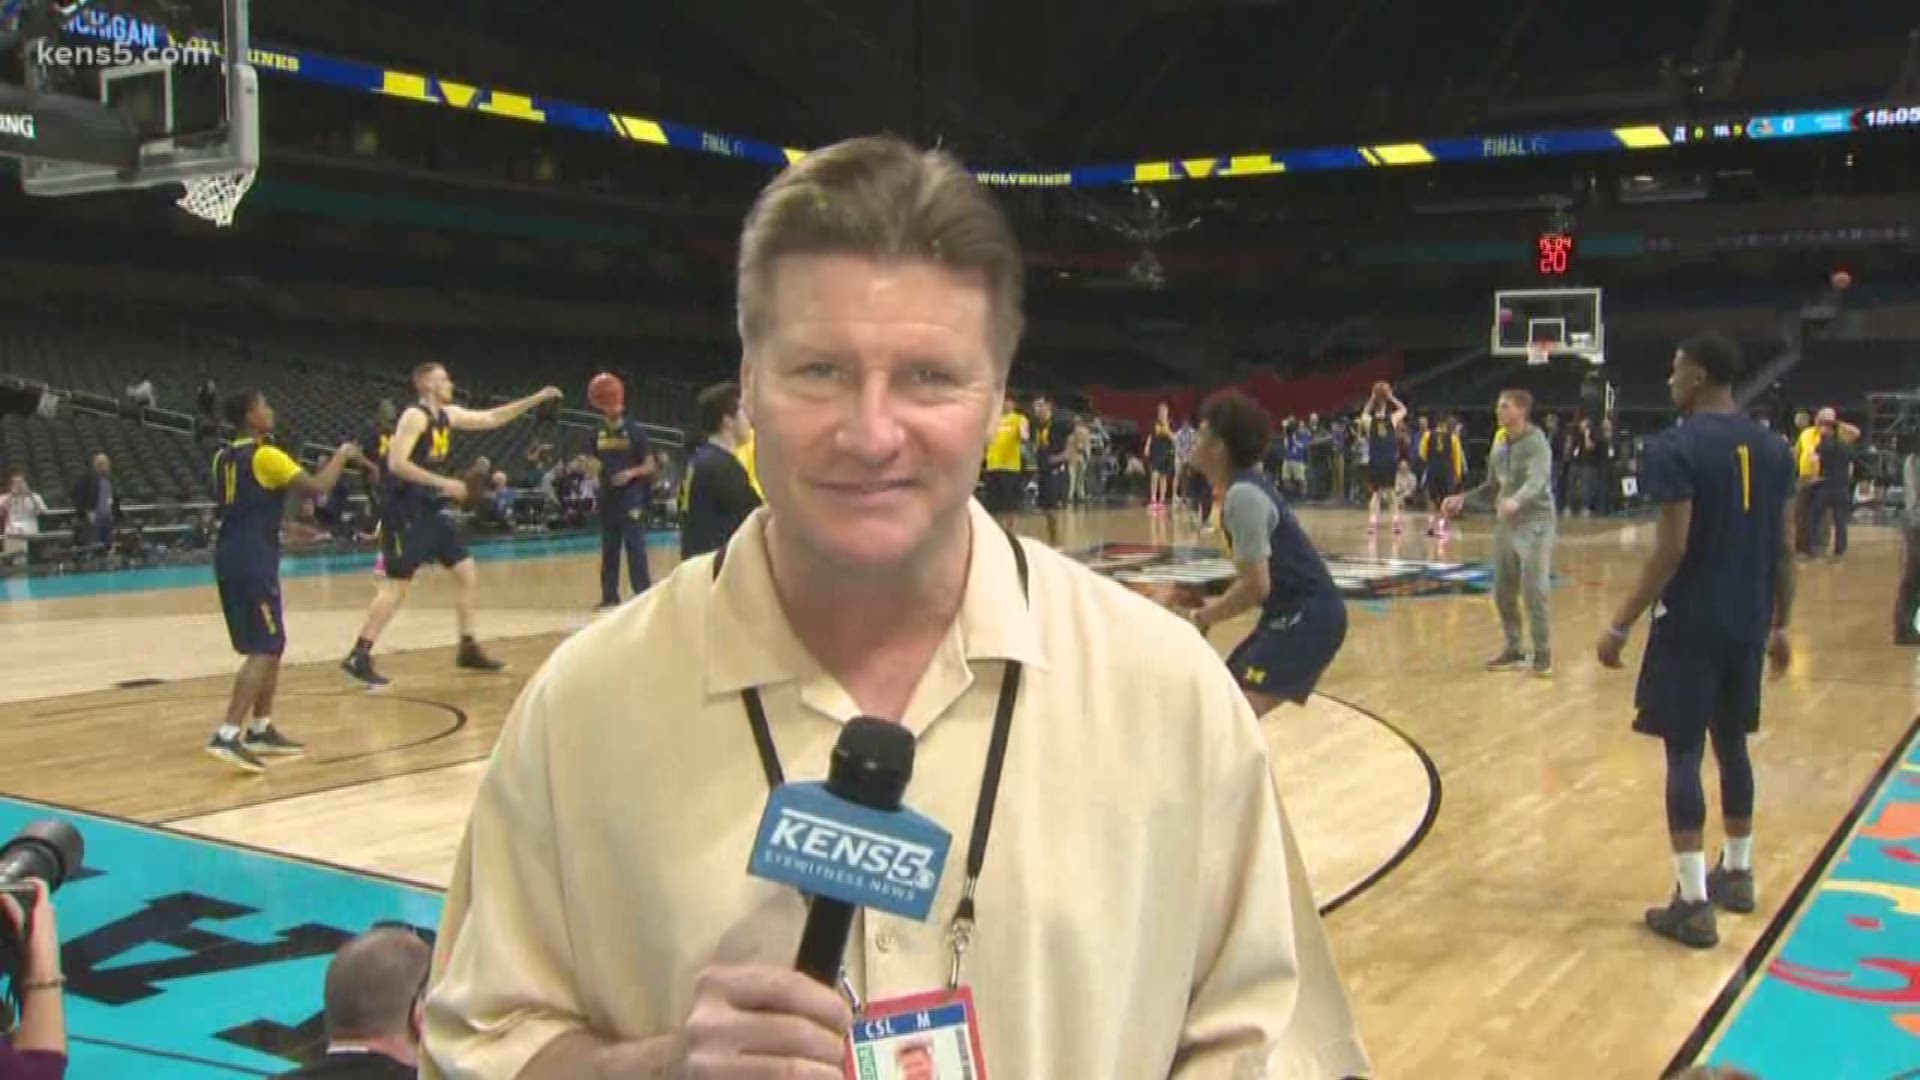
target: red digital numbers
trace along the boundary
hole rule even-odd
[[[1569,274],[1575,245],[1574,236],[1564,233],[1546,233],[1539,237],[1537,243],[1537,268],[1540,275],[1556,277]]]

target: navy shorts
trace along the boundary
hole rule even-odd
[[[241,655],[281,656],[284,652],[286,641],[281,593],[277,574],[263,574],[255,572],[226,572],[216,569],[216,584],[232,648]]]
[[[1003,470],[992,470],[985,473],[984,505],[990,513],[999,514],[1018,513],[1022,508],[1023,474],[1017,471]]]
[[[1759,727],[1761,690],[1766,660],[1766,639],[1743,641],[1673,626],[1669,620],[1657,619],[1653,622],[1636,689],[1634,731],[1651,736],[1686,741],[1702,736],[1710,727],[1724,734],[1753,734]]]
[[[1175,472],[1175,459],[1172,452],[1164,454],[1156,453],[1149,465],[1153,474],[1171,477]]]
[[[1230,653],[1227,663],[1237,683],[1244,690],[1303,704],[1341,648],[1348,630],[1344,603],[1335,597],[1286,613],[1263,613],[1255,630]]]
[[[1368,478],[1372,491],[1393,492],[1398,478],[1398,460],[1390,460],[1383,465],[1379,463],[1370,463],[1368,467]]]
[[[432,562],[449,569],[470,557],[452,517],[443,510],[414,513],[410,518],[388,520],[383,526],[381,541],[386,577],[393,580],[410,580],[419,568]]]
[[[1069,477],[1065,466],[1054,466],[1042,470],[1039,476],[1038,499],[1039,508],[1043,510],[1056,510],[1062,508],[1067,501]]]

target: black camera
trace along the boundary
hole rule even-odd
[[[0,978],[11,980],[18,978],[26,940],[30,935],[36,897],[32,882],[36,878],[46,883],[49,894],[56,891],[80,869],[84,856],[84,842],[80,833],[67,821],[49,819],[30,824],[20,834],[0,848],[0,893],[12,897],[26,916],[26,923],[18,934],[10,920],[0,915]]]

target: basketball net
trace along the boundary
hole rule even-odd
[[[189,213],[222,228],[232,225],[235,212],[254,182],[257,173],[250,171],[223,173],[189,179],[184,182],[186,193],[176,204]]]
[[[1554,347],[1552,341],[1537,341],[1529,343],[1527,350],[1527,366],[1543,366],[1550,363]]]

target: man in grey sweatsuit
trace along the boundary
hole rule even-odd
[[[1556,531],[1552,478],[1552,454],[1544,433],[1530,422],[1532,395],[1524,390],[1502,392],[1495,409],[1501,430],[1489,454],[1486,480],[1479,487],[1444,500],[1443,513],[1454,517],[1468,504],[1483,506],[1491,503],[1499,518],[1495,533],[1495,599],[1505,635],[1504,651],[1486,664],[1487,670],[1514,670],[1527,665],[1529,658],[1522,648],[1520,600],[1524,599],[1533,647],[1531,666],[1536,676],[1552,674],[1548,601],[1551,573],[1551,553]]]

